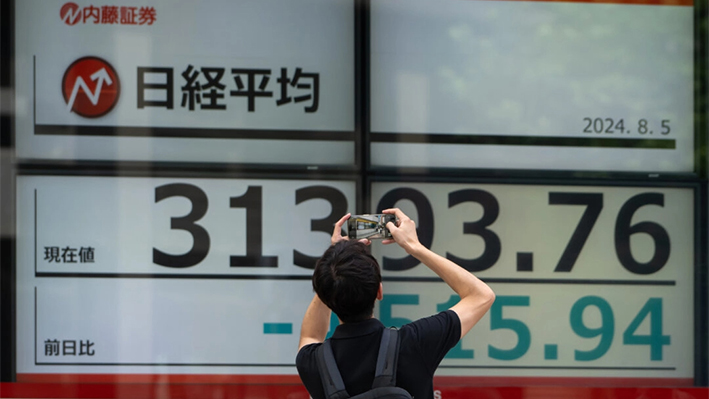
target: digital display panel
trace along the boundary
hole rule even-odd
[[[25,159],[122,161],[213,162],[249,164],[354,165],[354,148],[354,4],[352,0],[260,1],[179,1],[149,0],[134,4],[29,0],[16,2],[16,42],[17,157]]]
[[[420,242],[481,277],[498,294],[492,309],[444,360],[436,374],[460,386],[531,383],[574,384],[690,386],[695,382],[695,235],[696,185],[643,186],[631,181],[553,180],[545,171],[685,173],[694,172],[693,2],[678,0],[673,5],[581,2],[372,0],[365,11],[349,0],[184,1],[148,0],[136,4],[24,0],[15,2],[16,157],[24,166],[57,165],[57,176],[17,176],[16,380],[35,382],[79,375],[87,382],[98,376],[235,376],[251,383],[265,376],[297,379],[294,362],[301,319],[312,296],[310,278],[314,262],[328,244],[333,225],[344,213],[374,213],[397,205],[418,222]],[[453,306],[456,296],[439,278],[395,246],[373,242],[372,251],[383,267],[384,296],[374,315],[394,327]],[[370,160],[359,173],[295,178],[286,172],[203,179],[188,163],[228,163],[278,166],[354,166],[358,150]],[[145,161],[186,168],[185,177],[104,177],[91,167],[79,168],[82,176],[62,176],[64,161]],[[491,180],[485,184],[447,183],[436,171],[414,182],[404,169],[379,173],[388,167],[471,170],[470,179],[481,169],[540,171],[539,178],[513,184]],[[369,96],[355,104],[355,44],[369,42]],[[369,131],[358,137],[357,107],[369,108]],[[367,12],[370,30],[356,38],[356,12]],[[357,180],[374,171],[378,174],[359,197]]]
[[[293,374],[300,322],[313,294],[310,280],[315,261],[329,245],[333,225],[343,214],[354,211],[355,181],[319,180],[197,179],[21,176],[18,180],[17,329],[17,379],[29,373],[96,373]]]
[[[694,192],[692,188],[533,185],[402,182],[394,180],[372,182],[370,207],[376,212],[397,206],[415,221],[421,243],[467,269],[490,285],[497,297],[491,309],[444,359],[437,375],[464,376],[481,384],[488,377],[519,376],[559,377],[550,384],[564,384],[564,378],[605,378],[603,384],[616,384],[612,378],[634,378],[633,385],[654,385],[659,378],[666,385],[692,385],[694,373]],[[430,270],[395,245],[373,246],[372,252],[380,261],[384,272],[384,297],[380,305],[380,317],[385,325],[404,323],[451,307],[457,300],[453,292]]]
[[[480,1],[372,0],[370,14],[370,114],[371,166],[376,167],[419,167],[488,169],[602,171],[666,173],[694,172],[694,106],[693,95],[694,9],[691,0],[666,5],[655,2],[611,2]]]
[[[327,246],[333,223],[354,207],[355,183],[348,181],[20,176],[18,184],[18,244],[17,295],[18,378],[46,373],[293,374],[300,322],[313,293],[310,281],[313,263]],[[498,295],[492,309],[447,356],[436,375],[461,377],[471,384],[487,377],[514,378],[529,376],[568,378],[633,378],[637,385],[655,385],[658,379],[669,385],[691,385],[694,371],[693,300],[694,188],[672,187],[564,186],[533,185],[393,182],[372,182],[370,207],[377,212],[396,205],[416,221],[420,242],[484,279]],[[436,275],[395,246],[373,242],[371,250],[383,268],[384,298],[375,306],[375,315],[386,325],[399,325],[452,307],[456,295]]]

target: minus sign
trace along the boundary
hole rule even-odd
[[[263,334],[292,334],[293,328],[292,323],[263,323]]]

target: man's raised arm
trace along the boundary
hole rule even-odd
[[[324,341],[328,331],[331,314],[331,310],[324,304],[316,294],[312,300],[304,316],[301,328],[298,350],[307,345],[314,343],[320,343]]]
[[[495,299],[495,295],[488,285],[481,281],[471,273],[453,262],[429,250],[420,243],[417,236],[415,223],[398,208],[383,210],[383,213],[394,214],[399,221],[399,225],[389,222],[387,226],[394,239],[382,241],[384,244],[397,243],[409,254],[413,256],[433,271],[447,283],[461,298],[459,302],[451,308],[458,316],[461,322],[461,338],[479,321],[490,308]]]

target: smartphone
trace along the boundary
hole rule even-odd
[[[396,219],[395,215],[389,214],[367,214],[363,215],[352,215],[347,221],[347,225],[348,235],[350,239],[381,239],[392,238],[392,235],[386,227],[386,225],[389,221],[396,223]]]

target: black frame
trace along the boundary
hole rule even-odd
[[[14,189],[13,161],[14,147],[14,6],[14,1],[0,2],[0,89],[5,92],[0,101],[0,108],[3,112],[0,116],[0,183],[4,194],[0,198],[0,221],[3,226],[10,226],[14,231]],[[0,236],[0,382],[15,380],[15,275],[15,259],[14,255],[15,245],[15,238],[14,233],[11,237]]]
[[[10,209],[13,221],[2,220],[2,224],[11,223],[14,229],[15,203],[15,175],[180,177],[185,178],[234,178],[356,180],[357,212],[369,212],[371,182],[395,181],[500,184],[602,186],[691,187],[695,192],[695,296],[694,325],[695,347],[695,386],[709,386],[709,303],[707,262],[709,255],[709,198],[707,156],[708,93],[707,70],[709,66],[709,13],[706,0],[696,0],[694,6],[695,23],[694,28],[695,55],[694,64],[694,106],[695,164],[694,173],[659,174],[615,172],[425,168],[376,168],[371,166],[370,89],[370,0],[352,0],[354,5],[355,32],[354,105],[354,130],[355,164],[319,167],[313,170],[304,165],[267,165],[212,163],[190,163],[114,161],[73,161],[24,159],[14,164],[14,96],[3,96],[2,110],[11,112],[0,115],[0,166],[0,183],[4,192],[10,192],[9,197],[0,197],[0,206],[3,211]],[[0,382],[14,382],[16,361],[15,346],[15,237],[2,237],[0,247]],[[15,0],[0,1],[0,86],[14,95],[14,70]]]

